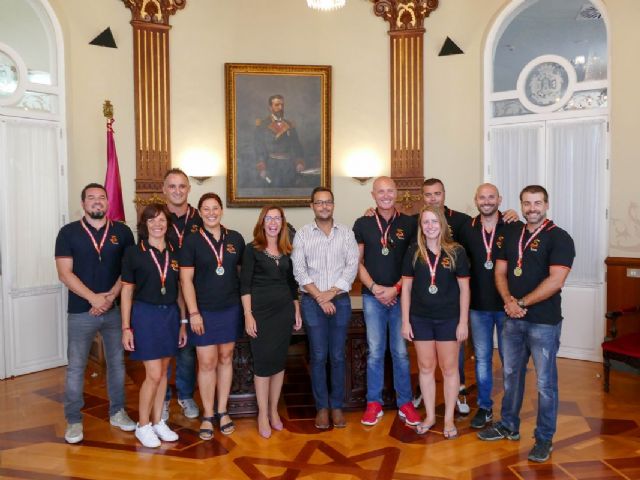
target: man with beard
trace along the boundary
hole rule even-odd
[[[257,169],[264,186],[280,188],[288,188],[295,187],[297,175],[304,169],[303,150],[293,123],[284,118],[284,97],[280,95],[272,95],[268,100],[270,115],[264,119],[256,122],[254,145]]]
[[[375,180],[371,194],[377,207],[372,216],[363,216],[356,220],[353,228],[360,252],[359,277],[362,283],[362,298],[368,348],[367,363],[367,406],[361,420],[362,424],[371,426],[376,424],[382,416],[382,392],[384,381],[384,361],[388,334],[393,368],[393,378],[399,415],[408,425],[418,425],[421,419],[411,400],[412,394],[407,346],[401,332],[401,312],[399,298],[402,286],[402,267],[404,255],[408,247],[415,237],[417,224],[412,218],[396,210],[397,186],[391,178],[382,176]]]
[[[357,273],[359,250],[352,230],[333,220],[334,198],[330,188],[317,187],[312,191],[310,208],[314,211],[315,220],[298,231],[294,238],[292,257],[294,275],[302,293],[301,304],[303,319],[310,346],[310,360],[312,388],[317,410],[315,428],[326,429],[330,427],[329,408],[333,426],[339,428],[347,426],[342,410],[344,399],[345,375],[345,345],[351,314],[351,302],[348,294]],[[330,361],[330,376],[331,392],[327,389],[327,357]]]
[[[559,347],[562,321],[561,302],[561,290],[570,271],[575,255],[574,243],[569,234],[547,219],[548,201],[547,191],[540,185],[529,185],[521,191],[520,197],[522,212],[527,224],[520,228],[507,229],[504,241],[498,248],[495,276],[497,290],[502,298],[507,316],[503,329],[504,387],[500,421],[478,433],[480,440],[491,441],[502,439],[519,440],[520,412],[523,397],[527,365],[530,355],[533,359],[537,377],[538,407],[534,446],[527,458],[532,461],[541,462],[548,460],[552,447],[552,439],[556,429],[558,406],[558,383],[556,357]]]
[[[182,247],[185,237],[199,230],[202,225],[202,220],[196,208],[188,205],[188,197],[191,187],[188,177],[185,172],[178,168],[172,168],[165,173],[163,188],[163,192],[171,218],[171,228],[168,229],[167,238],[177,251]],[[186,345],[180,348],[176,357],[176,378],[175,382],[179,404],[185,417],[193,419],[199,417],[199,407],[193,399],[196,380],[196,353],[194,345]],[[161,418],[165,421],[169,420],[170,411],[171,389],[168,384]],[[166,374],[171,378],[171,366]],[[182,323],[188,323],[188,319],[183,319]]]
[[[503,309],[503,302],[496,288],[494,278],[494,267],[497,250],[504,240],[504,231],[507,227],[499,210],[502,199],[496,186],[486,183],[478,187],[475,196],[475,203],[480,214],[464,224],[459,232],[459,242],[464,246],[471,263],[471,296],[470,323],[473,334],[472,338],[475,355],[475,368],[478,393],[478,410],[471,422],[472,428],[483,428],[492,418],[492,404],[491,394],[493,385],[492,366],[494,330],[497,331],[498,347],[501,360],[503,351],[501,335],[506,313]],[[511,225],[522,226],[519,221]]]
[[[84,403],[83,394],[84,374],[94,336],[99,332],[103,340],[107,371],[107,387],[110,403],[109,409],[110,423],[124,431],[133,431],[137,425],[129,418],[124,408],[125,404],[124,384],[125,378],[120,310],[114,307],[114,302],[121,292],[120,274],[123,254],[134,241],[132,232],[124,223],[112,222],[106,218],[108,207],[107,192],[101,184],[91,183],[82,190],[81,198],[84,215],[82,219],[65,225],[58,233],[55,248],[56,266],[59,278],[69,290],[68,299],[68,365],[66,374],[64,411],[67,422],[65,440],[69,443],[77,443],[83,440],[82,410]]]

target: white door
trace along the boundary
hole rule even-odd
[[[577,359],[601,361],[601,344],[604,328],[604,262],[606,255],[608,221],[606,217],[609,179],[607,164],[607,117],[590,117],[592,118],[533,122],[491,127],[489,131],[489,147],[488,178],[499,187],[503,196],[503,207],[519,210],[518,194],[523,187],[530,184],[540,184],[546,187],[550,196],[550,208],[548,215],[557,225],[570,233],[576,245],[576,259],[562,293],[563,324],[559,356]]]
[[[66,326],[64,290],[57,278],[54,260],[54,247],[56,235],[64,220],[64,189],[67,183],[63,176],[62,136],[59,124],[54,122],[13,118],[0,116],[0,250],[2,261],[1,288],[3,356],[4,376],[15,376],[66,364]]]

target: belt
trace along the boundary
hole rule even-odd
[[[348,292],[343,292],[337,295],[332,299],[335,300],[350,296],[349,295]],[[305,292],[300,292],[302,296],[307,296],[311,298],[313,298],[311,295]]]

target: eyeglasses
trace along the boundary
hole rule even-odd
[[[282,217],[280,216],[265,216],[264,219],[265,223],[273,222],[280,223],[282,222]]]
[[[318,200],[313,202],[313,205],[318,206],[330,206],[334,205],[334,201],[332,200]]]

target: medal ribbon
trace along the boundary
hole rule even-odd
[[[97,253],[100,260],[101,260],[101,252],[105,243],[111,223],[110,220],[107,220],[105,230],[99,244],[96,241],[93,235],[85,223],[84,217],[80,223],[89,237]]]
[[[529,245],[533,240],[545,227],[548,223],[550,219],[545,219],[542,225],[535,230],[525,244],[523,249],[522,244],[526,228],[526,224],[524,225],[519,239],[518,246],[518,254],[517,267],[522,269],[523,254]]]
[[[158,261],[153,250],[150,245],[149,251],[152,258],[155,264],[160,275],[161,284],[161,288],[165,288],[165,283],[166,281],[169,262],[169,252],[168,248],[165,248],[165,259],[164,266],[162,269]]]
[[[392,224],[395,219],[398,215],[398,211],[395,210],[393,215],[384,231],[383,230],[380,218],[377,212],[378,211],[374,211],[374,215],[376,219],[377,225],[381,234],[381,243],[383,248],[387,248],[388,240],[388,234]]]
[[[439,262],[441,251],[440,251],[436,257],[434,264],[432,265],[429,259],[429,251],[427,248],[427,252],[426,259],[429,269],[431,278],[431,284],[429,285],[435,285],[436,273],[437,266]]]
[[[182,246],[184,235],[187,228],[188,223],[189,219],[193,216],[192,214],[193,212],[190,207],[188,207],[188,211],[186,214],[185,219],[185,223],[181,233],[179,229],[174,222],[172,225],[178,237],[178,243],[180,249]]]
[[[217,266],[218,268],[222,266],[223,258],[224,236],[224,231],[222,226],[221,229],[221,234],[219,254],[216,250],[214,246],[202,228],[200,229],[200,233],[205,240],[208,244],[213,252],[217,260]]]
[[[493,227],[489,241],[486,239],[484,226],[481,223],[481,230],[483,242],[485,247],[487,256],[486,260],[487,262],[491,261],[491,256],[493,244],[494,242],[495,232],[497,228],[497,225]]]

